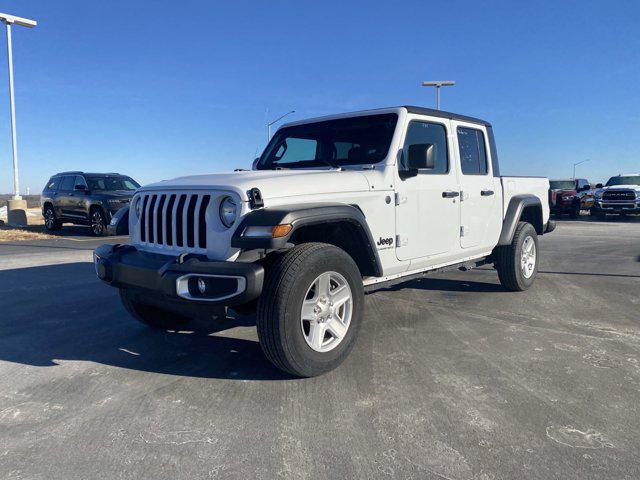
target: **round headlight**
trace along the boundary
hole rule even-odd
[[[232,226],[236,219],[236,211],[237,209],[235,201],[230,197],[227,196],[221,201],[219,209],[219,214],[221,222],[228,228]]]
[[[141,197],[137,197],[134,204],[134,211],[137,219],[140,219],[142,211],[142,206],[143,202]]]

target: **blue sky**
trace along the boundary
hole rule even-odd
[[[578,167],[578,174],[596,182],[621,171],[640,171],[640,1],[528,1],[307,2],[121,1],[98,2],[67,0],[0,1],[0,11],[37,19],[39,23],[33,31],[14,26],[14,53],[17,119],[22,187],[38,193],[49,175],[60,170],[76,169],[123,172],[145,183],[181,175],[247,167],[266,140],[266,121],[295,108],[295,118],[400,104],[434,105],[434,91],[418,86],[423,79],[454,79],[458,85],[443,92],[443,109],[485,118],[494,124],[503,173],[570,177],[573,163],[590,157],[591,161]],[[4,31],[0,37],[0,192],[12,192],[11,154]]]

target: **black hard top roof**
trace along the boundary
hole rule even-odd
[[[462,121],[484,125],[488,127],[492,127],[490,123],[484,120],[476,118],[445,111],[432,109],[423,107],[413,106],[406,106],[406,105],[402,108],[406,108],[409,113],[412,113],[425,115]]]

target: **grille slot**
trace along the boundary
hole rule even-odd
[[[207,248],[207,226],[206,211],[211,202],[211,195],[195,193],[143,193],[140,223],[140,242],[151,246],[197,250],[203,250]]]
[[[605,191],[602,196],[603,200],[618,201],[635,201],[636,195],[633,190],[616,190],[612,191]]]

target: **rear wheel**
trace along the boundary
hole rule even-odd
[[[46,230],[53,231],[58,230],[62,227],[62,223],[56,216],[53,207],[47,206],[44,212],[44,222]]]
[[[356,264],[346,252],[334,246],[321,243],[307,243],[295,247],[279,257],[268,271],[264,289],[258,303],[256,324],[261,346],[267,358],[277,367],[296,376],[307,377],[319,375],[335,368],[343,362],[353,347],[361,324],[364,301],[362,278]]]
[[[122,303],[128,313],[141,323],[154,328],[165,329],[174,329],[182,326],[188,322],[189,318],[157,307],[146,304],[139,299],[134,293],[126,289],[120,289],[119,292]]]
[[[530,224],[526,222],[519,222],[510,245],[499,246],[496,250],[496,259],[495,264],[501,284],[508,290],[513,291],[523,291],[529,288],[533,283],[537,274],[538,262],[538,240],[535,228]]]

